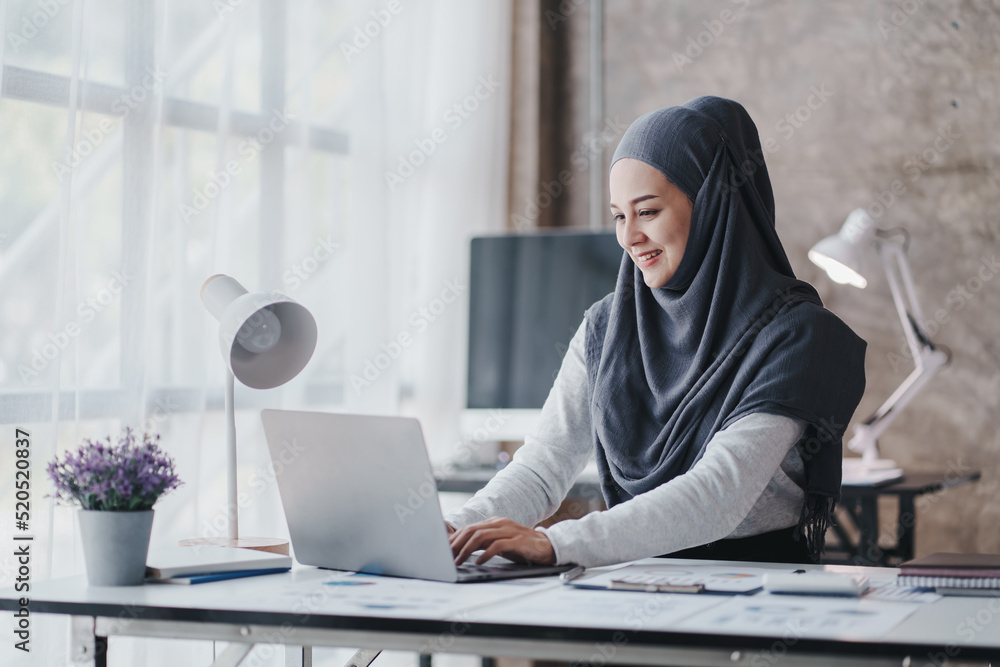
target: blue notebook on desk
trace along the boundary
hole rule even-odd
[[[273,568],[259,570],[226,572],[166,578],[150,578],[146,581],[153,583],[173,584],[188,585],[206,583],[216,581],[248,577],[277,573],[286,572],[291,568]]]

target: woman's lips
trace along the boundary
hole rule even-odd
[[[647,267],[654,263],[662,254],[663,250],[653,250],[633,255],[635,262],[641,267]]]

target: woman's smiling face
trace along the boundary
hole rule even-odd
[[[618,242],[630,255],[643,274],[645,284],[651,288],[664,287],[674,274],[682,259],[688,239],[693,205],[684,193],[672,183],[657,169],[641,161],[629,157],[616,161],[610,172],[611,212],[615,222]]]

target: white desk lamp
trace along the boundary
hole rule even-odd
[[[307,309],[293,300],[278,293],[249,293],[234,279],[221,273],[207,279],[201,290],[201,298],[207,309],[219,322],[219,339],[222,353],[227,365],[225,400],[227,436],[227,492],[230,514],[228,525],[228,539],[204,539],[184,540],[181,544],[210,544],[251,548],[288,553],[287,542],[262,538],[238,538],[237,457],[234,400],[235,378],[254,389],[268,389],[280,386],[295,377],[305,366],[311,357],[317,343],[317,328],[314,318]]]
[[[862,288],[866,287],[872,246],[877,250],[887,277],[894,303],[906,337],[907,343],[915,363],[915,369],[878,409],[861,424],[856,425],[853,436],[848,443],[849,449],[862,455],[860,464],[867,470],[897,468],[894,461],[879,458],[877,440],[918,392],[951,358],[934,344],[919,324],[925,320],[915,294],[906,254],[909,241],[909,234],[901,228],[886,230],[877,229],[869,213],[863,209],[855,209],[848,217],[839,233],[826,238],[815,244],[808,254],[810,261],[826,270],[831,279],[836,282]],[[896,234],[904,236],[902,242],[891,239]]]

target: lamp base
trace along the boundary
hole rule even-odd
[[[894,461],[886,459],[872,459],[867,461],[863,458],[844,458],[843,465],[842,484],[846,486],[876,486],[900,480],[905,476],[902,469],[897,467]]]
[[[231,538],[218,537],[220,538],[190,538],[179,541],[178,546],[218,546],[242,548],[283,555],[290,555],[289,541],[272,538],[249,537]]]
[[[863,456],[856,458],[852,457],[843,459],[843,463],[845,470],[849,468],[856,469],[877,470],[893,469],[899,467],[894,460],[874,457],[868,458]]]

